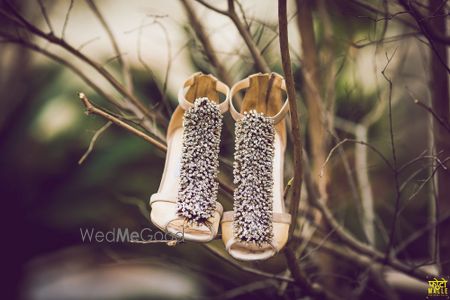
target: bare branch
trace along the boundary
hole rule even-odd
[[[442,126],[450,133],[450,125],[447,121],[443,119],[429,106],[422,102],[418,99],[414,97],[410,91],[409,90],[411,98],[412,97],[415,104],[416,104],[430,113],[437,122]]]
[[[86,0],[86,1],[93,12],[100,22],[107,33],[114,50],[116,54],[120,65],[122,69],[122,76],[124,80],[127,89],[130,94],[133,90],[133,84],[128,64],[127,60],[123,59],[119,46],[110,27],[101,13],[93,0]]]
[[[218,9],[218,8],[214,7],[206,2],[201,0],[196,0],[197,2],[214,11],[220,14],[228,16],[232,20],[247,46],[254,60],[255,66],[260,72],[269,73],[270,69],[267,63],[262,56],[260,51],[255,43],[252,38],[248,30],[241,20],[236,12],[234,4],[234,0],[228,0],[228,11]]]
[[[363,141],[353,139],[349,139],[347,138],[342,140],[333,147],[330,151],[328,155],[321,168],[320,175],[322,175],[325,167],[334,152],[338,148],[344,144],[348,142],[361,144],[366,146],[375,152],[385,163],[393,172],[394,169],[392,165],[384,155],[376,148],[370,144]]]
[[[280,0],[278,5],[279,5],[278,17],[279,21],[280,49],[282,61],[282,65],[285,76],[290,111],[290,115],[292,127],[293,141],[294,165],[294,177],[292,185],[292,200],[290,210],[292,217],[293,223],[290,228],[290,237],[294,233],[300,199],[302,183],[302,176],[303,172],[302,167],[302,144],[299,120],[297,109],[297,104],[294,79],[291,67],[291,63],[289,51],[289,47],[287,23],[287,17],[286,0]]]
[[[203,244],[206,249],[215,256],[225,261],[234,267],[240,270],[260,276],[271,279],[274,279],[282,281],[291,282],[295,282],[292,278],[276,274],[270,273],[253,268],[246,265],[238,262],[225,256],[218,250],[214,247],[209,244]]]
[[[406,265],[392,257],[386,258],[385,254],[380,252],[368,245],[359,241],[338,222],[333,215],[333,214],[328,208],[323,199],[319,195],[317,188],[312,180],[310,171],[307,164],[303,162],[304,178],[304,183],[312,202],[319,210],[323,214],[324,219],[340,239],[342,241],[353,250],[367,257],[371,260],[388,265],[397,270],[408,275],[422,280],[427,278],[430,274]],[[304,161],[308,161],[304,152]]]
[[[79,97],[84,105],[88,114],[95,114],[101,116],[106,119],[123,128],[137,136],[143,139],[149,143],[155,146],[162,151],[166,151],[167,149],[166,145],[140,131],[121,120],[114,116],[100,109],[92,104],[89,100],[83,93],[79,93]]]
[[[65,34],[68,23],[69,17],[74,4],[74,0],[70,0],[69,8],[68,9],[65,18],[62,30],[61,37],[63,39],[65,38]]]
[[[415,20],[419,26],[423,31],[425,35],[429,39],[434,39],[439,42],[450,46],[450,36],[446,36],[435,30],[432,27],[428,22],[430,18],[437,17],[435,15],[428,17],[423,16],[418,9],[414,6],[413,2],[404,0],[399,0],[399,2]],[[447,13],[442,17],[447,17],[448,15]],[[441,2],[445,4],[446,0]],[[441,9],[439,8],[434,14]]]
[[[95,41],[101,40],[100,39],[100,37],[98,36],[96,37],[95,37],[86,41],[76,48],[77,50],[81,52],[83,48],[90,44],[91,43]]]
[[[440,217],[440,219],[425,226],[417,230],[408,237],[402,240],[402,241],[394,250],[396,254],[400,253],[402,251],[419,238],[424,234],[434,229],[440,224],[450,218],[450,212],[445,215]]]
[[[397,163],[397,158],[395,144],[394,139],[395,141],[394,133],[392,111],[392,95],[393,85],[392,81],[389,76],[386,75],[386,71],[389,65],[396,53],[397,47],[390,57],[386,52],[386,56],[387,62],[384,68],[381,72],[383,76],[389,85],[388,102],[388,109],[389,127],[390,139],[392,155],[393,163],[392,167],[393,167],[394,182],[396,195],[394,207],[394,214],[391,225],[390,229],[390,233],[389,242],[386,249],[386,259],[388,259],[391,250],[395,242],[395,237],[397,221],[399,213],[401,194],[400,185],[398,176]]]
[[[97,130],[92,138],[88,148],[81,158],[79,159],[78,164],[81,165],[89,155],[92,151],[95,143],[99,136],[105,131],[109,128],[112,123],[113,122],[109,121],[103,125],[99,130]]]
[[[215,51],[209,38],[206,33],[204,28],[195,13],[195,11],[191,4],[190,0],[185,0],[181,2],[184,6],[188,16],[190,23],[194,30],[198,38],[202,44],[206,55],[209,61],[216,71],[219,77],[223,79],[225,83],[231,86],[233,84],[232,80],[229,75],[224,66],[217,56]]]
[[[213,6],[214,5],[211,5],[207,2],[203,0],[196,0],[196,1],[204,6],[209,9],[212,10],[217,13],[227,16],[229,16],[229,14],[227,10],[223,10]]]
[[[255,62],[256,67],[260,72],[269,73],[270,69],[266,61],[262,56],[260,51],[257,46],[254,42],[249,32],[241,21],[235,10],[234,5],[234,0],[228,0],[228,15],[235,25],[245,42]]]
[[[42,14],[49,29],[52,34],[54,31],[49,18],[45,7],[42,1],[43,0],[38,0],[38,3],[40,7],[41,11]]]
[[[0,32],[0,36],[4,37],[6,42],[18,44],[23,46],[29,49],[42,54],[55,61],[69,68],[75,73],[85,82],[100,95],[105,99],[117,107],[123,109],[123,104],[117,101],[113,98],[107,94],[97,85],[83,72],[73,63],[42,48],[25,40],[16,37],[4,32]]]
[[[120,93],[130,101],[126,101],[127,108],[135,113],[138,118],[141,118],[145,116],[151,119],[155,119],[163,125],[167,125],[167,120],[162,116],[151,111],[122,85],[105,69],[99,64],[79,51],[62,39],[57,37],[52,33],[48,34],[43,32],[24,18],[9,2],[6,2],[13,16],[1,9],[0,12],[8,18],[8,19],[32,33],[46,40],[51,43],[59,46],[63,48],[95,69],[100,74]],[[144,126],[150,131],[154,129],[152,123],[147,119],[143,118]]]

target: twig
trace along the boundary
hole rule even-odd
[[[438,49],[439,43],[437,46],[434,40],[445,45],[450,45],[450,37],[448,36],[442,35],[438,32],[434,30],[435,29],[426,22],[428,21],[424,19],[422,15],[414,6],[411,1],[403,0],[399,0],[400,4],[406,9],[415,20],[417,24],[422,31],[424,35],[430,43],[430,47],[438,59],[442,66],[446,69],[447,73],[450,73],[450,69],[445,58],[445,54],[441,53]]]
[[[402,251],[412,243],[415,241],[424,234],[434,229],[440,224],[444,222],[448,219],[450,218],[450,212],[445,215],[440,217],[440,219],[435,222],[433,222],[417,230],[409,236],[402,240],[402,241],[394,250],[394,251],[396,255]]]
[[[196,0],[196,1],[204,6],[209,9],[214,11],[215,12],[223,15],[228,16],[228,12],[227,10],[223,10],[213,6],[214,5],[210,5],[208,2],[201,0]]]
[[[165,152],[167,149],[166,145],[163,144],[157,140],[136,129],[123,121],[112,115],[94,106],[84,94],[80,92],[79,97],[85,107],[88,114],[95,114],[101,116],[106,119],[123,128],[141,138]]]
[[[297,112],[297,107],[294,81],[291,66],[289,51],[289,47],[287,21],[287,5],[286,0],[278,0],[278,7],[279,36],[282,65],[285,76],[289,104],[290,106],[293,141],[294,163],[294,177],[292,185],[292,198],[290,210],[293,221],[289,230],[289,235],[291,239],[284,251],[288,266],[297,284],[309,294],[318,297],[325,297],[329,299],[337,298],[333,294],[329,293],[317,284],[310,283],[303,273],[299,265],[292,246],[292,236],[294,232],[297,219],[301,191],[303,170],[302,165],[302,146],[300,128]]]
[[[257,69],[265,73],[269,73],[270,69],[267,63],[262,56],[260,51],[254,42],[249,32],[245,27],[245,26],[241,21],[235,10],[234,5],[234,0],[228,0],[228,15],[235,25],[245,42],[255,62]]]
[[[392,165],[382,153],[376,148],[370,144],[363,141],[352,139],[345,138],[335,145],[330,151],[328,155],[321,168],[320,175],[322,175],[325,167],[334,152],[338,148],[344,144],[348,142],[356,143],[361,144],[366,146],[375,152],[385,163],[391,170],[393,170],[393,166]]]
[[[100,40],[100,37],[98,36],[96,37],[95,37],[86,41],[87,42],[84,42],[77,47],[77,50],[81,52],[83,49],[85,47],[91,43],[95,41]]]
[[[40,7],[42,14],[48,27],[50,31],[50,33],[52,33],[54,32],[49,18],[45,7],[43,3],[42,4],[42,0],[38,0],[38,3]]]
[[[292,200],[290,208],[290,212],[292,217],[293,223],[290,228],[290,237],[294,233],[300,199],[302,183],[302,176],[303,172],[302,167],[302,144],[299,120],[297,109],[295,86],[291,65],[289,50],[288,32],[287,25],[287,17],[286,0],[280,0],[278,4],[279,6],[278,10],[280,50],[281,53],[282,65],[285,76],[290,112],[290,116],[292,127],[293,144],[294,164],[294,179],[292,185]]]
[[[396,42],[405,38],[410,37],[416,37],[422,33],[420,32],[409,32],[397,35],[388,37],[383,37],[377,40],[371,41],[364,43],[357,43],[367,39],[362,39],[354,42],[350,41],[349,44],[354,48],[360,49],[371,45],[382,43],[389,43]]]
[[[435,175],[438,170],[442,167],[442,169],[446,170],[447,168],[445,165],[446,162],[450,160],[450,156],[442,161],[442,164],[439,165],[431,171],[431,173],[420,185],[414,192],[412,195],[410,195],[404,204],[402,208],[399,208],[398,214],[400,214],[406,207],[409,202],[415,197],[416,197],[423,188]]]
[[[68,9],[65,17],[63,26],[61,34],[61,38],[63,39],[65,38],[65,34],[68,23],[69,17],[74,4],[74,0],[70,0],[69,8]]]
[[[361,199],[358,203],[362,213],[362,222],[366,236],[369,242],[374,246],[376,241],[375,236],[375,216],[373,196],[372,188],[370,182],[367,161],[367,153],[368,147],[359,143],[355,143],[355,147],[354,160],[356,176],[358,183],[359,194]],[[333,119],[336,127],[348,133],[355,135],[356,139],[368,144],[368,128],[369,127],[336,117]]]
[[[349,1],[353,3],[356,5],[368,11],[377,15],[377,14],[381,14],[384,15],[384,12],[378,8],[364,1],[351,0]],[[411,22],[410,23],[409,19],[399,18],[395,18],[392,20],[394,20],[405,25],[409,27],[417,30],[417,26]]]
[[[215,256],[227,262],[237,269],[250,273],[260,276],[265,277],[270,279],[274,279],[289,282],[295,282],[292,278],[259,270],[245,265],[227,257],[223,256],[221,252],[208,244],[204,244],[204,247]]]
[[[167,120],[162,116],[151,111],[122,85],[105,69],[99,64],[79,51],[69,44],[63,39],[57,37],[52,33],[48,34],[43,32],[27,20],[6,0],[6,3],[14,17],[0,8],[0,12],[4,15],[11,21],[20,26],[25,28],[30,32],[44,39],[53,44],[60,46],[95,69],[100,74],[120,93],[130,101],[126,102],[127,108],[135,113],[138,118],[141,118],[145,116],[151,119],[155,118],[163,125],[167,125]],[[153,130],[153,124],[148,120],[144,118],[144,124],[148,130]]]
[[[113,122],[109,121],[106,123],[98,130],[96,132],[92,138],[91,140],[88,148],[81,158],[79,159],[78,164],[81,165],[89,155],[92,151],[95,143],[99,136],[105,131],[109,128],[112,123]]]
[[[429,40],[434,39],[439,42],[450,46],[450,36],[447,36],[435,30],[431,25],[427,23],[428,19],[422,15],[418,9],[414,7],[413,2],[404,0],[399,0],[399,2],[408,12],[415,20],[419,27],[423,30],[424,34]],[[435,13],[443,8],[439,7]],[[444,3],[447,1],[441,1]],[[444,15],[447,16],[447,14]]]
[[[168,61],[163,87],[161,87],[152,70],[143,58],[142,55],[142,39],[143,31],[144,27],[157,24],[163,29],[169,49],[171,49],[169,38],[167,33],[163,25],[157,20],[167,16],[151,16],[153,19],[153,21],[145,25],[146,18],[151,17],[147,15],[142,20],[139,27],[125,32],[128,33],[138,30],[137,39],[137,55],[139,63],[143,66],[145,70],[153,81],[158,93],[157,97],[160,99],[154,107],[155,109],[161,102],[164,106],[168,114],[172,114],[172,110],[168,101],[167,100],[166,90],[167,84],[166,84],[170,70],[171,66],[171,61],[176,57],[172,57],[171,50],[168,53]]]
[[[396,153],[393,123],[392,110],[392,98],[393,84],[391,79],[386,75],[386,71],[389,65],[396,53],[397,49],[396,47],[390,58],[386,51],[386,56],[387,62],[384,68],[381,73],[389,85],[388,102],[389,131],[393,163],[392,167],[393,167],[394,182],[396,194],[394,212],[393,220],[392,221],[389,242],[386,249],[386,259],[388,259],[391,250],[395,242],[395,238],[396,228],[398,216],[400,205],[401,193],[397,167],[397,157]]]
[[[416,98],[415,99],[411,93],[411,97],[412,97],[415,104],[416,104],[430,113],[437,122],[442,126],[450,133],[450,124],[444,120],[429,106],[422,102]]]
[[[216,52],[200,21],[195,13],[195,11],[191,4],[190,0],[183,0],[182,3],[184,6],[188,16],[190,23],[194,30],[196,35],[202,44],[204,49],[204,52],[212,66],[213,66],[219,76],[219,77],[223,79],[225,83],[231,86],[233,84],[232,80],[229,75],[226,71],[224,66],[218,57],[217,58]]]
[[[304,163],[304,183],[313,204],[319,209],[328,225],[335,231],[337,237],[353,250],[373,260],[383,264],[386,264],[399,271],[413,277],[417,278],[421,280],[427,278],[429,274],[420,270],[416,270],[391,257],[387,261],[385,255],[368,245],[359,241],[338,222],[333,215],[333,214],[328,208],[323,199],[319,196],[318,191],[312,180],[310,171],[307,164]],[[304,159],[306,160],[305,154]]]
[[[122,76],[124,80],[125,85],[129,93],[133,93],[133,84],[128,64],[127,60],[123,59],[119,46],[110,27],[109,26],[93,0],[86,0],[86,1],[91,9],[102,25],[106,32],[113,47],[114,51],[116,54],[120,65],[122,69]]]
[[[286,247],[284,253],[285,251],[285,256],[290,270],[293,276],[300,288],[302,288],[303,292],[308,294],[318,299],[341,299],[333,293],[328,291],[317,283],[313,283],[309,281],[305,275],[301,270],[298,264],[297,259],[294,252],[291,247]],[[285,0],[279,0],[280,2]]]
[[[79,97],[82,102],[86,108],[88,114],[95,114],[101,116],[119,126],[123,128],[137,136],[143,139],[149,143],[155,146],[162,151],[167,151],[167,147],[163,143],[144,133],[131,126],[118,118],[93,105],[89,100],[83,93],[79,93]],[[232,195],[234,189],[228,184],[222,180],[219,179],[219,183],[221,188],[227,193]]]
[[[270,69],[267,63],[262,56],[260,51],[254,42],[249,32],[246,27],[242,22],[236,12],[234,4],[234,0],[228,0],[228,10],[222,10],[215,7],[202,0],[196,0],[197,2],[214,11],[218,13],[229,17],[235,25],[240,34],[244,40],[254,60],[255,66],[260,72],[269,73]]]
[[[123,108],[123,104],[118,102],[113,98],[107,94],[97,85],[83,72],[76,66],[68,60],[52,53],[32,43],[22,39],[15,37],[3,32],[0,32],[0,36],[2,36],[6,39],[5,41],[21,45],[29,49],[42,54],[46,56],[56,62],[61,64],[65,66],[71,70],[76,74],[101,96],[108,101],[114,105],[119,108]]]

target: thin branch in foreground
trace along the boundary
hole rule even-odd
[[[324,169],[331,158],[333,154],[339,147],[348,142],[356,143],[359,144],[367,146],[369,148],[375,152],[385,163],[389,168],[392,172],[394,169],[392,165],[388,160],[381,152],[381,151],[376,148],[372,145],[366,142],[358,140],[345,138],[335,145],[330,151],[328,155],[321,168],[320,175],[321,176],[323,176],[324,170]]]
[[[54,31],[52,26],[48,15],[45,7],[42,1],[43,0],[39,0],[37,1],[40,7],[42,14],[49,29],[52,34]]]
[[[292,71],[289,51],[287,11],[286,6],[286,0],[280,0],[278,10],[280,50],[281,54],[282,64],[286,82],[287,92],[290,110],[290,116],[292,127],[293,144],[294,164],[294,177],[292,185],[292,200],[290,210],[292,217],[293,223],[290,228],[290,236],[294,233],[300,199],[302,183],[302,176],[303,172],[302,167],[302,144],[297,106],[296,98],[295,85]]]
[[[74,0],[70,0],[69,8],[68,8],[64,21],[63,28],[62,26],[61,38],[63,39],[65,38],[65,34],[67,27],[68,22],[70,14],[74,4]]]
[[[227,262],[234,267],[240,270],[260,276],[271,279],[274,279],[287,282],[294,282],[293,278],[281,275],[271,273],[267,272],[257,269],[253,268],[225,256],[218,250],[213,247],[209,244],[203,244],[205,248],[215,256]]]
[[[450,133],[450,124],[444,120],[429,106],[419,100],[411,95],[413,98],[414,103],[416,104],[430,113],[437,122],[442,126]]]
[[[87,42],[84,42],[77,47],[76,50],[80,52],[84,49],[83,48],[87,46],[93,42],[96,41],[100,40],[100,37],[98,36],[96,37],[95,37],[86,41]]]
[[[71,70],[76,74],[89,86],[98,94],[116,107],[122,109],[124,109],[123,103],[117,101],[109,95],[89,78],[80,68],[69,60],[57,55],[26,40],[16,37],[4,32],[0,32],[0,36],[5,38],[5,42],[17,44],[36,52],[42,54],[48,58],[66,67]]]
[[[114,116],[94,106],[84,94],[80,92],[79,97],[85,107],[88,114],[95,114],[101,116],[119,126],[123,128],[141,138],[165,152],[167,149],[166,145],[140,131],[121,120]]]
[[[116,53],[122,72],[122,76],[124,80],[124,84],[130,94],[133,90],[133,83],[130,72],[129,68],[128,63],[122,56],[118,43],[110,27],[101,13],[94,1],[95,0],[86,0],[89,6],[99,21],[106,32],[113,47],[115,53]]]
[[[123,128],[137,136],[143,139],[149,143],[155,146],[162,151],[166,152],[167,150],[166,145],[135,128],[125,122],[105,111],[93,105],[89,100],[83,93],[79,93],[79,97],[85,107],[88,114],[95,114],[101,116],[106,119]],[[228,184],[222,180],[219,179],[219,183],[221,188],[226,192],[231,195],[233,194],[233,188]]]
[[[300,286],[305,292],[313,296],[330,299],[337,298],[334,294],[328,292],[316,283],[311,283],[301,269],[292,246],[292,236],[294,232],[297,219],[301,191],[303,170],[302,165],[302,146],[299,122],[297,112],[297,107],[294,81],[291,66],[288,37],[287,6],[286,0],[278,0],[278,7],[279,33],[280,48],[282,64],[286,82],[288,99],[290,107],[293,140],[294,164],[294,173],[292,199],[290,209],[293,221],[290,227],[289,232],[290,240],[284,251],[288,267],[294,277],[296,284]]]
[[[229,17],[236,27],[247,46],[252,56],[257,70],[261,72],[268,73],[271,71],[266,61],[259,50],[245,24],[242,22],[235,9],[234,0],[228,0],[228,10],[222,10],[215,7],[202,0],[197,0],[197,2],[210,9],[218,13]]]
[[[307,163],[304,163],[304,183],[309,196],[314,206],[316,206],[322,214],[324,219],[335,232],[337,237],[347,246],[366,259],[370,259],[369,263],[377,262],[391,267],[394,269],[412,277],[423,280],[432,274],[414,268],[393,257],[386,258],[384,254],[367,244],[360,241],[356,238],[336,219],[324,201],[319,195],[317,188],[314,183]],[[304,152],[304,160],[307,161],[307,158]]]
[[[112,123],[113,122],[109,121],[98,130],[96,132],[92,138],[88,148],[81,158],[79,159],[78,164],[81,165],[89,155],[92,151],[95,143],[99,136],[105,131],[109,128]]]
[[[95,61],[82,53],[64,40],[55,36],[53,33],[47,34],[26,19],[12,4],[7,1],[6,3],[9,9],[9,13],[0,9],[0,13],[4,15],[11,21],[33,34],[46,40],[52,44],[62,47],[73,55],[92,67],[101,75],[121,94],[129,101],[123,102],[127,105],[127,109],[132,111],[138,117],[146,117],[149,119],[144,119],[144,126],[150,131],[154,131],[154,124],[149,121],[154,119],[164,126],[167,124],[167,120],[163,116],[152,111],[131,93],[122,84],[118,82],[114,76]]]
[[[400,207],[401,193],[397,167],[397,157],[395,145],[395,141],[393,123],[392,95],[393,89],[393,83],[390,77],[386,73],[387,68],[396,54],[397,49],[396,47],[391,56],[386,53],[386,57],[387,61],[385,66],[381,72],[382,75],[388,83],[388,108],[389,130],[391,149],[392,153],[393,165],[393,169],[395,192],[396,192],[394,214],[391,225],[390,230],[390,235],[388,244],[386,248],[386,260],[388,259],[391,250],[394,245],[395,241],[395,236]]]

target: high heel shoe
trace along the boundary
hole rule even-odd
[[[238,260],[264,260],[273,256],[283,248],[287,241],[289,228],[292,216],[285,211],[283,195],[283,167],[286,142],[286,127],[284,119],[289,109],[287,98],[283,104],[282,97],[282,90],[286,91],[284,79],[276,73],[266,74],[259,73],[251,76],[235,84],[231,89],[230,102],[230,111],[232,116],[236,121],[236,131],[234,173],[234,182],[236,186],[234,194],[234,211],[225,212],[221,221],[223,241],[229,254]],[[247,89],[239,113],[235,108],[231,99],[241,89]]]
[[[205,75],[201,73],[194,73],[184,84],[178,94],[179,105],[174,112],[169,123],[167,134],[167,152],[164,171],[158,192],[152,195],[150,201],[152,223],[160,229],[187,240],[202,242],[208,242],[216,236],[223,209],[222,205],[217,201],[218,182],[217,177],[219,161],[218,159],[220,138],[222,125],[222,114],[228,110],[229,88],[224,84],[211,75]],[[225,95],[225,99],[220,103],[219,93]]]

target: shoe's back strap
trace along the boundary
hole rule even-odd
[[[230,108],[230,112],[234,120],[238,121],[242,119],[244,115],[237,111],[233,103],[233,96],[242,89],[247,89],[250,85],[250,77],[262,75],[259,73],[250,76],[238,82],[231,88],[229,104]],[[289,110],[289,103],[287,97],[281,109],[275,116],[269,117],[273,121],[274,125],[278,124],[282,120],[283,120],[285,116]],[[272,73],[273,75],[281,78],[281,89],[286,91],[286,86],[284,78],[280,75],[276,73]]]
[[[189,108],[193,107],[193,103],[186,100],[185,95],[189,87],[192,86],[196,77],[203,74],[200,72],[195,73],[186,80],[183,85],[180,89],[178,94],[178,98],[179,104],[184,110],[188,110]],[[223,94],[226,97],[224,101],[218,104],[221,115],[228,111],[229,105],[229,100],[230,90],[228,86],[213,76],[209,74],[208,76],[215,80],[216,84],[216,91]]]

